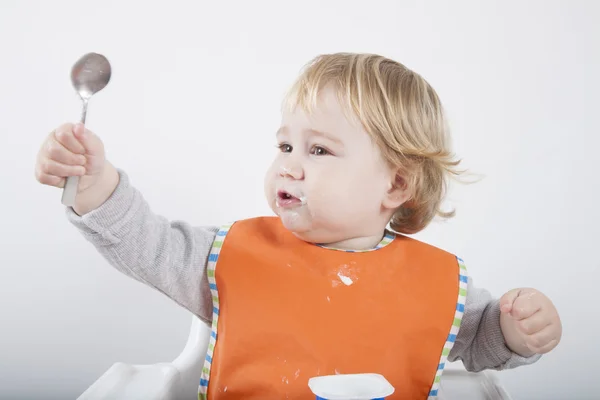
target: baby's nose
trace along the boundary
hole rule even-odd
[[[279,174],[283,177],[286,177],[298,180],[303,178],[303,173],[302,169],[300,165],[292,165],[289,163],[280,166]]]

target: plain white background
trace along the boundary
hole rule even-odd
[[[591,399],[596,389],[600,328],[597,295],[600,271],[597,254],[600,225],[598,172],[600,63],[600,5],[594,1],[345,1],[269,1],[201,2],[33,1],[3,0],[0,6],[0,92],[2,211],[0,315],[0,398],[61,399],[76,397],[115,361],[151,363],[173,359],[183,347],[191,320],[188,314],[165,297],[115,272],[65,219],[59,190],[38,185],[33,176],[35,157],[43,138],[58,124],[79,118],[80,106],[69,80],[70,65],[84,53],[93,51],[105,54],[114,66],[111,84],[91,101],[87,126],[103,138],[111,161],[126,171],[158,213],[199,224],[217,224],[270,212],[263,199],[262,176],[273,155],[281,97],[304,63],[319,53],[340,51],[375,52],[394,58],[421,73],[436,88],[448,111],[456,150],[470,170],[486,177],[479,184],[453,187],[447,205],[457,207],[457,217],[448,223],[435,223],[417,237],[463,256],[476,283],[499,296],[513,287],[533,286],[549,294],[561,312],[565,335],[559,348],[536,364],[499,375],[515,399]]]

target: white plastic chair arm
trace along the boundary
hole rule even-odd
[[[147,365],[133,365],[117,362],[110,368],[77,399],[80,400],[96,400],[100,399],[107,400],[141,399],[152,400],[173,400],[178,399],[178,395],[180,383],[180,376],[179,371],[170,363]]]
[[[198,386],[210,336],[210,328],[194,316],[187,342],[180,355],[171,363],[160,363],[148,365],[134,365],[117,362],[110,368],[80,396],[77,400],[142,400],[164,400],[197,399]]]
[[[499,380],[496,371],[485,371],[477,373],[468,372],[460,362],[448,363],[441,378],[441,387],[438,396],[439,400],[451,400],[455,399],[468,400],[508,400],[512,399]]]

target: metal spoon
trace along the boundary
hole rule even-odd
[[[87,53],[78,60],[73,66],[71,70],[71,81],[73,86],[79,95],[83,104],[80,122],[85,125],[88,102],[93,95],[104,88],[110,80],[111,76],[111,65],[105,56],[95,53]],[[76,198],[79,180],[78,176],[67,177],[61,201],[66,206],[73,206]]]

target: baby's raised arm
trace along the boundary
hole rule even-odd
[[[212,299],[206,274],[206,264],[218,227],[194,227],[182,221],[171,221],[153,212],[139,191],[132,186],[126,173],[117,169],[105,160],[103,144],[98,137],[80,125],[65,124],[53,131],[45,140],[38,154],[36,165],[36,177],[40,183],[63,188],[67,176],[80,175],[78,192],[74,206],[67,209],[68,218],[111,265],[125,274],[161,292],[206,322],[212,320]]]

